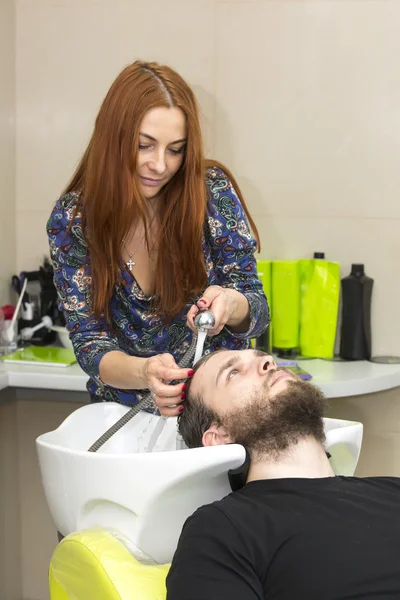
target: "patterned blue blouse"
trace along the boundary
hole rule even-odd
[[[58,199],[47,224],[51,258],[54,269],[54,282],[58,292],[60,303],[78,362],[89,377],[87,387],[92,401],[114,401],[133,406],[145,395],[147,390],[124,390],[105,385],[99,378],[99,362],[108,351],[120,350],[132,356],[145,357],[167,352],[178,362],[189,348],[193,333],[186,325],[186,316],[189,309],[202,295],[192,298],[183,311],[175,317],[169,327],[164,325],[163,319],[149,310],[151,298],[145,295],[131,273],[122,268],[123,284],[116,284],[111,306],[112,329],[103,319],[96,319],[90,312],[90,267],[86,261],[87,248],[81,225],[81,213],[77,213],[73,224],[67,234],[79,194],[71,192]],[[265,329],[269,321],[268,304],[260,281],[257,276],[255,256],[256,243],[250,232],[243,208],[231,183],[223,171],[216,168],[207,170],[206,179],[208,198],[207,217],[204,228],[203,249],[209,284],[233,288],[245,295],[250,305],[250,326],[246,333],[233,333],[227,326],[216,336],[206,338],[205,353],[219,349],[244,349],[250,347],[250,338],[258,337]]]

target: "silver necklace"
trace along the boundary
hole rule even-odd
[[[125,263],[131,272],[132,272],[132,267],[136,265],[136,262],[132,260],[132,258],[137,251],[139,247],[142,240],[140,240],[137,246],[133,251],[132,253],[129,252],[125,242],[125,239],[122,240],[129,257],[129,261],[128,261]]]

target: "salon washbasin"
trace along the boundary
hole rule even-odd
[[[142,412],[137,415],[95,453],[86,451],[94,441],[129,409],[119,404],[105,402],[85,406],[72,413],[56,430],[41,435],[36,442],[41,472],[46,498],[55,526],[63,535],[97,526],[105,530],[121,532],[135,555],[147,557],[159,564],[167,563],[172,559],[184,521],[200,506],[220,499],[231,492],[227,471],[240,467],[245,459],[245,448],[236,444],[193,449],[181,448],[177,434],[177,418],[166,419]],[[324,422],[326,435],[326,449],[331,455],[331,463],[336,474],[353,475],[357,464],[361,448],[363,428],[361,423],[325,418]]]

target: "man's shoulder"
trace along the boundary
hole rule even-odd
[[[193,514],[190,518],[199,523],[205,520],[216,520],[220,519],[222,515],[226,516],[227,508],[228,506],[228,513],[229,511],[230,503],[228,499],[230,495],[229,496],[220,500],[212,502],[212,503],[200,506]]]
[[[183,530],[189,529],[191,533],[195,532],[210,533],[219,536],[222,530],[226,531],[232,528],[236,529],[234,524],[236,512],[233,499],[234,494],[230,494],[223,499],[201,506],[187,519]]]
[[[350,479],[360,483],[378,488],[386,489],[390,489],[400,491],[400,477],[390,476],[370,476],[366,477],[354,477]]]

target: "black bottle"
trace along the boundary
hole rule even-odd
[[[347,360],[369,360],[371,357],[371,301],[373,285],[373,280],[364,274],[364,264],[352,264],[350,275],[342,279],[341,283],[342,293],[342,316],[340,350],[340,357]]]

